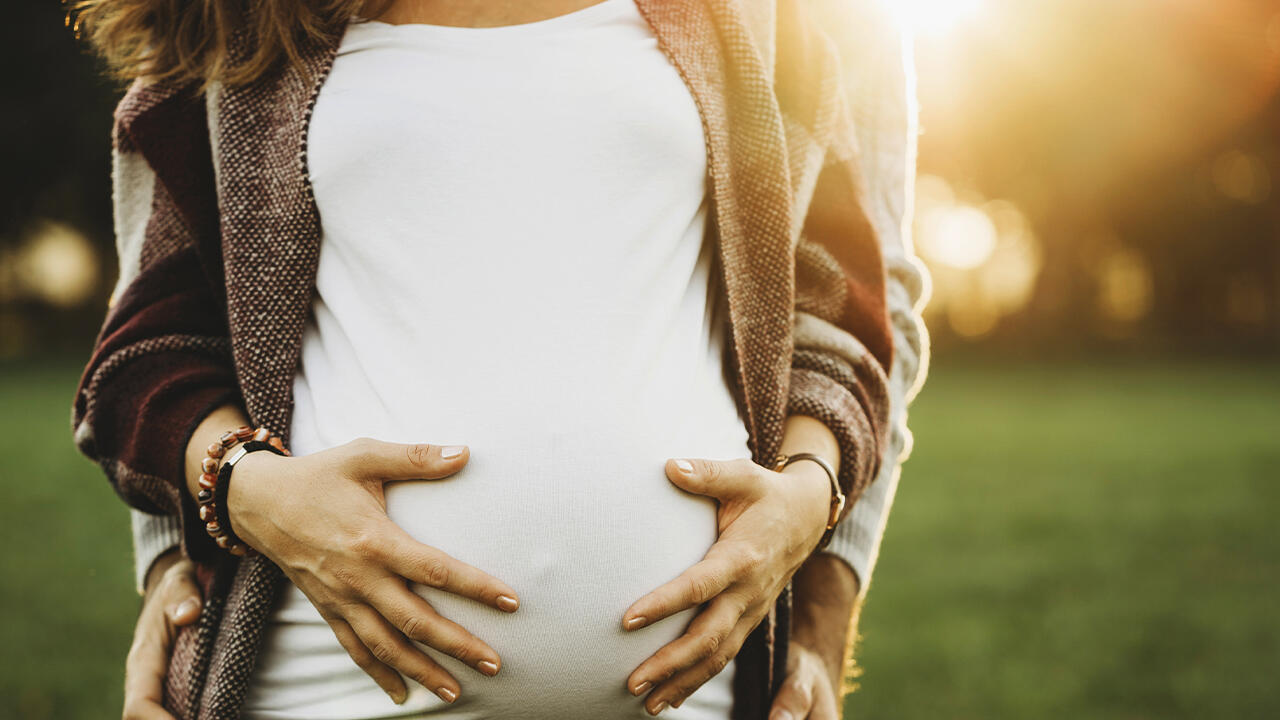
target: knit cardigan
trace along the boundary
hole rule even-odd
[[[306,173],[306,130],[314,100],[341,38],[336,34],[305,42],[299,64],[283,63],[251,84],[196,93],[194,87],[135,81],[116,109],[113,133],[114,202],[122,273],[73,401],[72,424],[78,450],[99,463],[116,492],[134,509],[179,519],[183,552],[195,561],[206,601],[199,622],[178,632],[165,685],[165,706],[179,718],[237,718],[260,645],[264,621],[285,580],[280,569],[262,555],[241,559],[220,552],[204,532],[185,486],[184,449],[198,421],[224,402],[240,402],[253,422],[288,436],[302,329],[312,299],[321,225]],[[879,470],[888,427],[887,373],[894,355],[885,302],[885,271],[875,227],[868,216],[851,111],[840,89],[840,52],[799,0],[635,0],[693,95],[704,125],[718,277],[731,339],[725,360],[754,461],[767,466],[780,447],[784,417],[790,414],[814,415],[834,431],[841,449],[840,484],[855,501]],[[763,719],[785,669],[791,597],[788,587],[738,653],[733,717]],[[251,53],[252,39],[242,34],[232,38],[233,59]]]
[[[901,465],[910,453],[912,438],[907,422],[907,409],[924,382],[928,364],[928,334],[921,315],[929,279],[927,270],[914,253],[909,232],[915,175],[917,116],[912,39],[894,10],[879,0],[810,0],[816,13],[830,17],[820,23],[840,48],[843,92],[851,108],[864,175],[870,218],[877,231],[886,270],[886,299],[893,337],[893,363],[889,373],[890,432],[880,471],[837,526],[829,545],[821,553],[839,558],[848,565],[858,580],[859,602],[868,591],[901,474]],[[156,558],[181,544],[181,524],[177,516],[149,514],[130,507],[135,587],[140,596],[145,594],[145,580]],[[803,333],[798,333],[797,345],[803,344]]]

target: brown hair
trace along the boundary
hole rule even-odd
[[[77,38],[84,38],[106,62],[112,76],[125,83],[140,77],[179,84],[198,82],[201,92],[215,79],[229,85],[249,84],[269,70],[280,58],[299,64],[301,44],[309,40],[320,40],[336,32],[349,19],[361,11],[375,10],[373,17],[389,4],[387,0],[148,0],[62,0],[68,5],[67,24],[73,26]],[[243,31],[255,38],[247,57],[231,58],[230,39]]]

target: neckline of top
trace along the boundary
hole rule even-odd
[[[535,21],[505,25],[476,27],[446,25],[423,23],[390,23],[358,17],[352,18],[351,27],[363,26],[380,28],[394,32],[435,33],[441,35],[457,37],[486,37],[502,35],[510,35],[544,31],[582,24],[587,21],[607,16],[617,9],[631,5],[635,0],[601,0],[603,1],[569,12]]]

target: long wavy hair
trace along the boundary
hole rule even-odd
[[[86,40],[105,61],[111,76],[126,84],[138,78],[180,84],[197,83],[202,93],[214,80],[232,86],[251,83],[282,59],[299,64],[301,43],[333,35],[353,16],[375,17],[387,7],[391,0],[62,0],[68,9],[66,19],[78,38]],[[230,40],[245,31],[254,39],[247,57],[233,58],[230,53]]]

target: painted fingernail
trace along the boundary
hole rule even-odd
[[[655,716],[659,714],[668,708],[668,704],[665,700],[661,702],[650,711],[651,715]]]
[[[478,662],[478,666],[482,672],[490,676],[495,676],[499,670],[498,664],[486,660]]]
[[[680,470],[686,473],[693,473],[693,467],[691,463],[686,460],[681,459],[677,459],[675,463]]]
[[[460,455],[466,446],[458,445],[450,445],[442,448],[441,453],[442,459],[451,459]]]
[[[652,686],[652,682],[647,680],[635,686],[631,691],[633,695],[640,695],[649,690]]]
[[[457,694],[448,688],[444,687],[438,688],[437,694],[448,703],[453,703],[457,698]]]
[[[519,604],[517,599],[507,595],[500,595],[497,599],[497,603],[500,609],[509,612],[513,612],[518,608]]]
[[[644,626],[646,622],[646,618],[643,616],[636,616],[624,622],[624,628],[628,630],[633,630]]]

